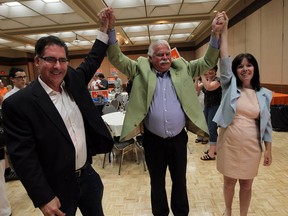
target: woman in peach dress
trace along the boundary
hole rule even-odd
[[[272,129],[270,115],[270,105],[272,94],[269,90],[260,86],[259,70],[257,61],[251,54],[245,53],[237,55],[232,62],[228,55],[228,45],[227,41],[228,31],[228,19],[226,15],[226,27],[221,35],[220,62],[220,79],[223,92],[220,106],[213,120],[220,126],[217,144],[217,170],[224,175],[224,197],[226,208],[223,215],[228,216],[232,216],[232,205],[236,182],[239,181],[240,187],[239,197],[240,203],[240,216],[247,216],[250,204],[252,190],[253,178],[257,175],[262,153],[264,150],[264,166],[269,166],[272,161],[271,147],[272,141]],[[263,147],[264,142],[265,150]]]

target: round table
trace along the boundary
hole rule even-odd
[[[123,124],[125,116],[125,113],[123,112],[114,112],[110,113],[107,114],[103,115],[102,114],[102,119],[109,125],[112,131],[114,136],[120,136],[121,134]]]

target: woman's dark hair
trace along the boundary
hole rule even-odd
[[[41,56],[41,58],[44,54],[45,47],[49,45],[56,45],[64,48],[65,50],[66,56],[68,59],[68,48],[64,41],[59,38],[55,36],[48,36],[46,37],[42,37],[36,42],[35,49],[35,55]]]
[[[242,87],[242,82],[238,76],[237,73],[237,68],[241,63],[243,59],[247,59],[247,61],[253,65],[254,69],[254,74],[251,80],[251,83],[252,87],[255,91],[259,91],[261,87],[260,84],[260,76],[259,69],[257,61],[253,55],[248,53],[241,53],[234,58],[232,62],[232,69],[233,73],[236,78],[237,83],[237,87],[243,88]]]

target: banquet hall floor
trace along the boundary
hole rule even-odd
[[[121,175],[118,175],[119,162],[118,158],[110,164],[106,164],[105,169],[102,169],[103,155],[98,155],[94,157],[93,166],[100,175],[104,184],[103,208],[106,216],[151,216],[149,174],[143,170],[143,163],[137,164],[132,151],[130,155],[125,155],[121,171]],[[273,164],[269,167],[264,167],[261,160],[258,176],[254,179],[254,184],[251,203],[248,216],[281,216],[288,215],[288,162],[288,132],[273,132]],[[188,152],[187,177],[187,183],[190,211],[190,216],[218,216],[222,215],[224,208],[224,202],[222,190],[222,175],[215,169],[216,161],[202,161],[199,159],[202,154],[208,147],[208,145],[194,143],[195,135],[189,132],[189,146],[191,153]],[[8,195],[12,208],[13,216],[38,216],[42,215],[40,209],[35,209],[19,180],[6,183]],[[237,184],[234,198],[233,207],[233,216],[239,216],[239,198],[238,194],[239,188]],[[166,181],[168,198],[170,198],[171,184],[168,170]],[[82,215],[78,210],[77,216]]]

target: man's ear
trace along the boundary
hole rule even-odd
[[[37,68],[39,65],[39,58],[40,57],[36,56],[34,58],[34,63]]]
[[[150,56],[148,56],[150,64],[151,62],[152,64],[152,57]]]

